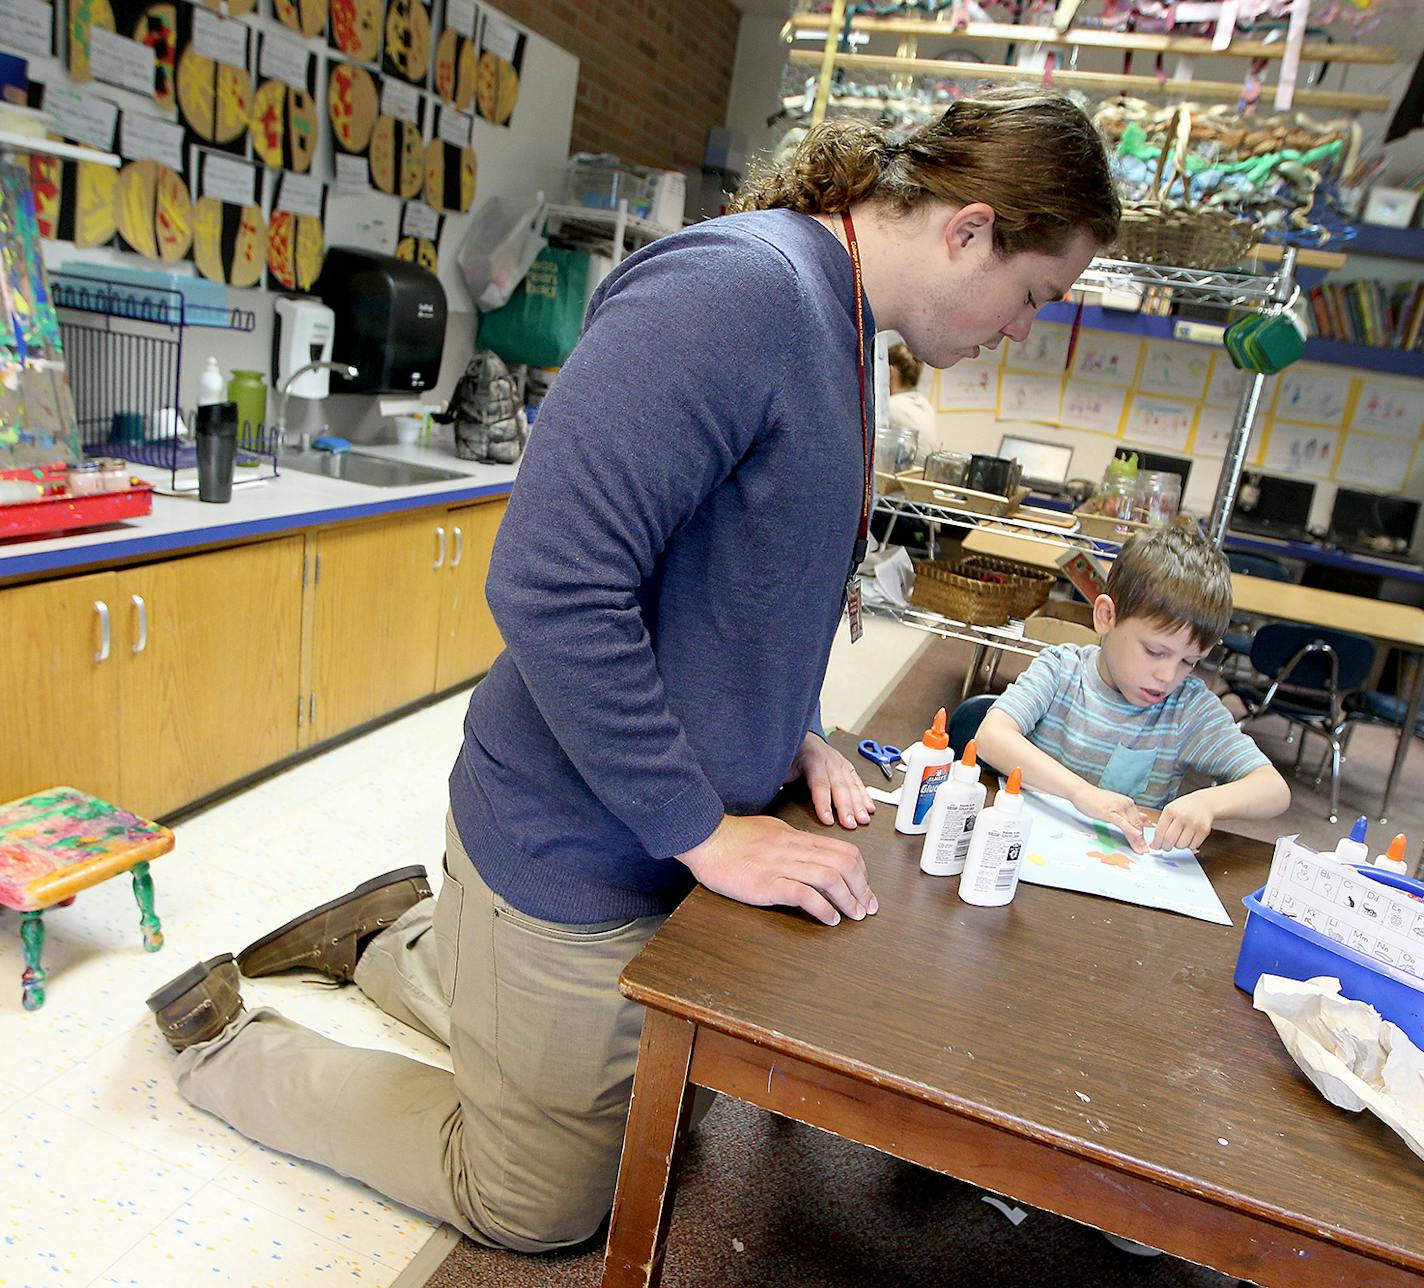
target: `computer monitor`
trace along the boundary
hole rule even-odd
[[[1116,448],[1114,455],[1119,459],[1126,459],[1133,454],[1137,457],[1139,471],[1152,471],[1173,473],[1179,476],[1182,496],[1185,496],[1187,485],[1192,463],[1189,459],[1163,454],[1148,452],[1125,446]]]
[[[1305,534],[1316,486],[1306,481],[1276,477],[1251,471],[1243,473],[1232,515],[1232,525],[1244,519],[1244,526],[1258,526],[1278,530],[1283,534]]]
[[[1330,531],[1332,538],[1347,542],[1371,541],[1380,537],[1392,539],[1404,547],[1412,546],[1420,508],[1419,502],[1410,499],[1342,487],[1337,490],[1331,512]]]
[[[1004,434],[1001,439],[998,455],[1004,458],[1016,458],[1021,468],[1022,479],[1025,485],[1060,489],[1068,478],[1074,449],[1069,445],[1030,439],[1011,434]]]

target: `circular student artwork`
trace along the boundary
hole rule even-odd
[[[157,104],[165,108],[172,107],[175,97],[174,79],[177,57],[177,11],[174,3],[154,3],[145,8],[134,27],[133,37],[137,42],[151,49],[154,57],[154,97]]]
[[[59,158],[36,153],[29,156],[28,165],[37,226],[41,236],[52,240],[58,236],[61,202],[61,188],[64,182],[64,166]]]
[[[477,50],[474,41],[469,38],[462,38],[456,69],[455,94],[455,105],[463,111],[470,112],[474,105],[478,66]]]
[[[379,0],[330,0],[331,38],[336,47],[343,53],[364,62],[373,62],[379,53],[381,29]]]
[[[477,102],[480,115],[496,124],[503,125],[510,119],[517,100],[519,81],[518,75],[512,63],[487,50],[479,57],[477,87]]]
[[[473,202],[476,180],[477,164],[474,150],[456,148],[439,138],[434,138],[425,150],[425,200],[436,209],[461,212],[468,210]]]
[[[460,37],[458,32],[452,28],[446,27],[442,32],[435,48],[433,87],[441,100],[448,103],[454,103],[455,88],[456,60],[460,46]]]
[[[429,12],[420,0],[391,0],[385,21],[385,58],[398,74],[411,83],[418,83],[424,80],[429,66],[431,43],[431,30]]]
[[[86,82],[92,79],[90,59],[90,32],[95,28],[112,32],[116,30],[114,15],[108,0],[69,0],[67,25],[68,45],[68,69],[70,78],[77,82]]]
[[[398,242],[395,253],[397,258],[414,263],[434,274],[438,267],[436,245],[432,239],[409,237],[403,238]]]
[[[258,283],[267,255],[267,239],[266,226],[258,205],[231,206],[210,197],[202,197],[195,203],[193,221],[193,257],[199,272],[209,280],[238,287],[251,287]],[[235,223],[235,228],[228,239],[223,235]]]
[[[327,23],[327,0],[273,0],[273,11],[278,21],[289,29],[309,38],[321,35]]]
[[[370,142],[378,111],[378,97],[373,77],[366,69],[347,63],[338,63],[332,67],[328,81],[328,113],[336,141],[343,150],[359,154],[365,152]]]
[[[170,168],[152,160],[141,160],[126,164],[118,174],[115,207],[118,232],[126,244],[140,255],[167,263],[175,263],[185,258],[192,243],[192,203],[188,190],[181,177]]]
[[[239,138],[247,129],[253,95],[251,78],[245,69],[214,61],[199,53],[190,44],[179,58],[176,78],[178,103],[183,119],[193,133],[206,143],[227,144]]]
[[[262,83],[253,99],[250,127],[254,151],[268,167],[305,173],[310,169],[316,138],[317,125],[315,104],[310,94],[279,81],[273,80]]]
[[[77,165],[75,173],[76,200],[74,226],[74,239],[76,247],[93,247],[106,245],[113,239],[116,229],[118,171],[111,167],[82,161]]]
[[[367,154],[371,182],[380,191],[393,194],[395,190],[395,162],[397,121],[393,117],[382,115],[377,118],[371,137]]]
[[[278,211],[273,214],[268,232],[267,249],[268,268],[274,280],[287,289],[310,290],[319,275],[324,257],[324,233],[321,221],[313,216],[292,214],[286,211]]]

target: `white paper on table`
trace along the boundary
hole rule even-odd
[[[890,791],[886,791],[873,786],[868,786],[867,790],[872,799],[881,803],[898,806],[901,792],[900,788]]]
[[[1020,865],[1020,881],[1079,892],[1174,912],[1221,925],[1233,924],[1195,855],[1187,848],[1136,854],[1118,829],[1086,817],[1063,798],[1024,790],[1023,795],[1029,831],[1024,860]],[[1151,845],[1152,829],[1147,830],[1147,841]]]
[[[1323,976],[1301,982],[1263,973],[1257,982],[1252,1003],[1270,1018],[1288,1052],[1315,1087],[1333,1105],[1354,1112],[1367,1109],[1393,1130],[1416,1155],[1424,1159],[1424,1056],[1401,1029],[1381,1017],[1370,1005],[1340,997],[1340,980]]]

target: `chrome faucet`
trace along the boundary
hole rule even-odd
[[[348,379],[355,379],[359,374],[357,368],[343,362],[323,361],[313,361],[293,371],[279,384],[278,393],[277,415],[274,428],[277,452],[281,452],[285,446],[287,400],[291,384],[299,377],[310,371],[322,369],[331,369],[343,375]],[[309,445],[304,442],[302,446],[304,450]]]

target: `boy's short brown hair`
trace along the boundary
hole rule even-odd
[[[1109,573],[1105,591],[1113,600],[1118,618],[1145,617],[1167,628],[1190,627],[1194,642],[1206,650],[1216,645],[1226,630],[1233,607],[1229,564],[1223,552],[1192,527],[1174,525],[1135,534],[1124,544]]]

